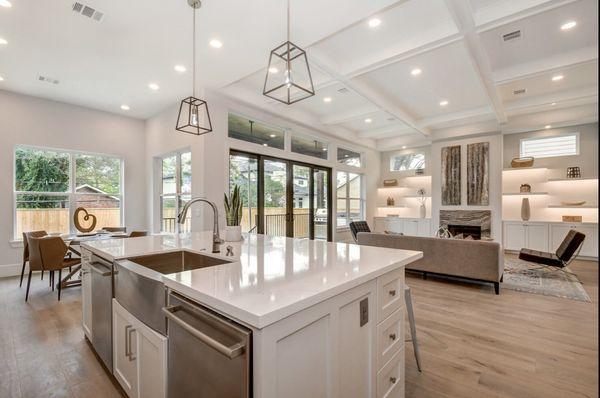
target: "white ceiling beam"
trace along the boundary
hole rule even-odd
[[[470,59],[479,80],[482,85],[494,112],[499,123],[504,123],[507,121],[502,102],[493,78],[492,69],[478,34],[475,29],[475,23],[470,5],[468,0],[445,0],[446,4],[459,30],[463,36]]]
[[[506,103],[506,112],[511,115],[516,114],[528,113],[537,108],[559,109],[571,106],[593,103],[597,102],[598,98],[598,86],[594,85],[581,89],[576,89],[538,96],[532,97],[528,97],[512,101]],[[552,103],[556,103],[553,107]]]
[[[418,122],[419,126],[429,127],[452,122],[465,120],[465,123],[476,120],[482,119],[489,119],[490,116],[494,118],[494,114],[492,110],[489,106],[485,106],[477,108],[471,109],[464,111],[447,114],[420,119]]]
[[[391,137],[396,136],[403,135],[409,132],[416,132],[413,128],[403,125],[391,125],[365,131],[361,131],[356,134],[362,138],[369,138],[378,139],[386,137]]]

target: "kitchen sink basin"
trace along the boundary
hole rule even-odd
[[[229,261],[197,253],[190,252],[185,250],[180,251],[148,255],[131,258],[127,259],[132,262],[148,268],[162,274],[171,274],[191,270],[219,265],[229,263]]]

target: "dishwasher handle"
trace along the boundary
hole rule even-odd
[[[170,319],[196,338],[230,359],[233,359],[243,354],[245,350],[245,344],[240,342],[231,346],[227,346],[196,329],[188,323],[175,315],[175,312],[182,310],[184,306],[178,305],[174,305],[161,308],[163,312],[169,320]]]
[[[89,263],[89,266],[92,271],[97,273],[104,277],[111,276],[112,274],[112,270],[105,265],[105,264],[101,262],[96,261],[94,262]],[[97,266],[99,265],[100,267]]]

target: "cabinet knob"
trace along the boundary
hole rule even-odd
[[[394,296],[396,295],[396,290],[394,289],[389,291],[389,295],[393,297]]]
[[[389,335],[390,340],[394,341],[396,339],[396,335],[397,334],[393,333]]]
[[[389,379],[391,384],[395,384],[397,380],[396,377],[390,377],[390,379]]]

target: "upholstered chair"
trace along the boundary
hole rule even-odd
[[[104,227],[101,229],[107,232],[126,232],[126,227]]]
[[[37,231],[23,232],[22,234],[23,240],[22,238],[23,244],[23,259],[22,268],[19,287],[21,287],[23,281],[26,264],[29,260],[29,248],[27,236],[42,237],[47,235],[46,231],[41,230]],[[41,278],[43,279],[43,272],[42,270]]]
[[[148,235],[147,231],[132,231],[129,235],[128,237],[130,238],[139,237],[143,237]]]

